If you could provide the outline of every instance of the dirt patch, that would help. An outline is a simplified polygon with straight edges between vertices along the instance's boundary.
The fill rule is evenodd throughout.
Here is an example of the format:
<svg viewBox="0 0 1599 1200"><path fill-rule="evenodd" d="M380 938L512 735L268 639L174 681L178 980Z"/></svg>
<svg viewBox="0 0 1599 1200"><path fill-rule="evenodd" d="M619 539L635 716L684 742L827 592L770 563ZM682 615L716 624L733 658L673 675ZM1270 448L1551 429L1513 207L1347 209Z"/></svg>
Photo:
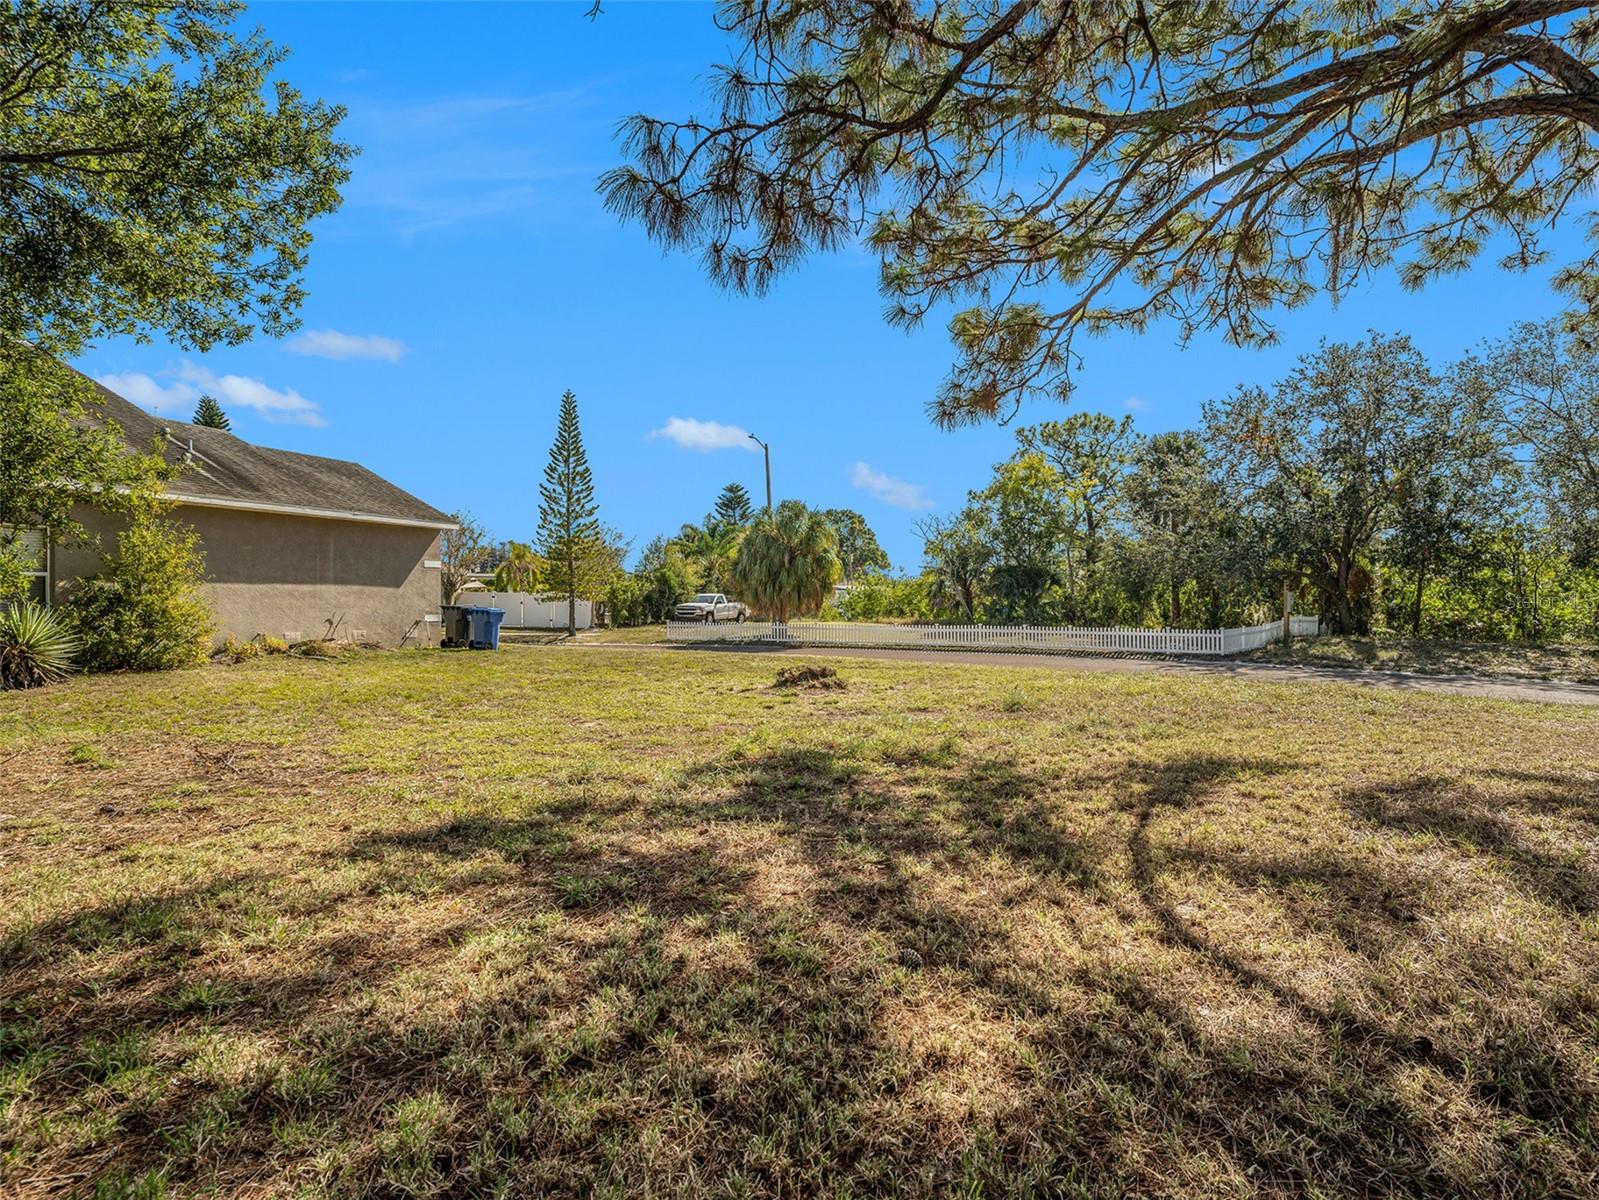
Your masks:
<svg viewBox="0 0 1599 1200"><path fill-rule="evenodd" d="M826 666L806 666L779 669L773 685L776 689L798 689L841 690L847 687L846 681L838 675L834 668Z"/></svg>

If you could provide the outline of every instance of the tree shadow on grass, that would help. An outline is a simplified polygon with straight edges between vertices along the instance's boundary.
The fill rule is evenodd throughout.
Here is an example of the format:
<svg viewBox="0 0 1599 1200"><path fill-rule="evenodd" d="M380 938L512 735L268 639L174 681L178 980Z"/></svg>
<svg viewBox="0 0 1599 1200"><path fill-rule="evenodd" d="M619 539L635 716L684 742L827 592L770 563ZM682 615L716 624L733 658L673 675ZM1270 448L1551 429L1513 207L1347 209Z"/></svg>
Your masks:
<svg viewBox="0 0 1599 1200"><path fill-rule="evenodd" d="M1599 874L1569 853L1569 847L1558 850L1534 843L1514 816L1514 809L1529 804L1546 806L1562 814L1580 805L1575 796L1563 792L1552 798L1547 791L1505 800L1489 800L1468 785L1440 776L1423 776L1408 780L1372 784L1346 794L1343 803L1354 816L1376 827L1407 833L1429 833L1493 859L1527 892L1551 904L1588 917L1599 911Z"/></svg>
<svg viewBox="0 0 1599 1200"><path fill-rule="evenodd" d="M1530 1020L1490 1064L1510 1086L1475 1088L1499 1123L1495 1158L1448 1163L1437 1148L1476 1118L1419 1109L1413 1073L1425 1069L1470 1090L1477 1065L1409 1030L1306 995L1250 944L1229 943L1184 912L1170 871L1188 864L1217 869L1241 887L1271 891L1315 879L1397 939L1414 935L1414 923L1382 911L1380 869L1331 856L1188 851L1163 831L1241 776L1284 776L1298 767L1277 760L1188 755L1128 762L1097 777L1045 776L1007 761L928 755L904 765L905 787L888 787L866 761L827 749L792 746L698 765L632 825L591 822L568 804L518 817L470 817L349 839L323 863L357 875L349 890L294 905L308 929L267 965L239 952L238 913L272 909L282 879L253 875L81 914L35 931L26 976L0 982L0 1022L24 1032L0 1043L0 1066L34 1070L24 1102L64 1113L124 1084L96 1064L120 1029L133 1031L179 1082L129 1107L110 1139L29 1167L36 1174L166 1169L173 1188L283 1185L353 1196L524 1194L977 1195L1261 1194L1576 1195L1599 1161L1581 1115L1593 1098L1567 1063L1543 1058ZM175 1041L204 1034L292 1049L277 1069L221 1082L166 1057ZM85 955L158 951L83 990L73 978ZM1206 1009L1229 1001L1269 1008L1289 1020L1230 1029ZM1121 797L1093 825L1064 815L1073 787ZM1054 968L1035 925L1083 932ZM444 896L449 920L398 925Z"/></svg>
<svg viewBox="0 0 1599 1200"><path fill-rule="evenodd" d="M1341 911L1337 932L1377 975L1380 958L1416 938L1419 913L1434 898L1425 881L1328 853L1264 856L1259 850L1201 855L1158 846L1153 830L1162 812L1181 813L1236 778L1286 775L1298 765L1267 758L1188 755L1151 762L1131 762L1093 784L1126 793L1128 881L1162 941L1194 955L1204 966L1191 989L1156 988L1137 976L1099 969L1076 978L1079 988L1101 996L1112 1025L1144 1047L1128 1058L1126 1039L1102 1056L1076 1054L1074 1073L1140 1093L1161 1077L1174 1044L1199 1061L1208 1111L1196 1111L1182 1089L1157 1091L1174 1125L1214 1126L1236 1163L1293 1190L1328 1185L1435 1194L1494 1190L1491 1173L1470 1177L1430 1166L1437 1139L1450 1133L1415 1115L1400 1081L1416 1069L1437 1072L1515 1122L1543 1123L1501 1139L1504 1162L1514 1164L1543 1136L1570 1137L1565 1154L1542 1162L1529 1152L1518 1170L1531 1190L1557 1193L1574 1178L1569 1163L1597 1161L1584 1113L1592 1110L1593 1090L1575 1066L1534 1047L1535 1038L1519 1033L1507 1041L1513 1061L1496 1060L1494 1079L1477 1078L1486 1060L1435 1043L1435 1030L1384 1022L1339 997L1319 1002L1265 964L1254 945L1232 945L1184 914L1164 882L1168 866L1198 863L1221 871L1240 886L1272 892L1310 884L1330 894ZM827 762L815 750L789 750L739 764L726 810L737 817L774 818L808 833L810 846L852 841L869 846L891 865L879 884L839 889L838 897L850 917L921 951L930 940L929 966L953 966L993 1013L1057 1024L1053 1037L1037 1039L1033 1048L1046 1063L1083 1037L1095 1045L1104 1029L1059 1025L1058 1001L1033 983L1018 983L1005 923L936 912L930 934L915 931L918 903L898 857L929 852L955 870L967 865L972 853L999 853L1038 876L1075 888L1091 903L1113 867L1100 840L1063 826L1053 801L1071 780L1045 780L1004 761L963 762L940 781L941 816L955 821L930 840L925 809L861 812L858 795L868 787L859 770ZM1319 1060L1307 1063L1263 1045L1231 1044L1203 1032L1190 1009L1205 979L1268 996L1325 1047ZM1039 1164L1012 1146L1006 1170L1021 1173ZM1327 1103L1365 1115L1352 1124L1325 1119ZM1039 1096L1024 1125L1036 1132L1050 1100ZM817 835L841 822L833 838Z"/></svg>
<svg viewBox="0 0 1599 1200"><path fill-rule="evenodd" d="M1599 1111L1599 1093L1590 1073L1548 1046L1528 1027L1506 1012L1504 1033L1485 1049L1445 1045L1425 1032L1382 1021L1341 1000L1319 1003L1182 914L1164 890L1155 861L1150 828L1163 808L1181 809L1202 799L1214 784L1240 771L1277 770L1273 765L1200 758L1149 765L1139 770L1142 796L1133 803L1133 829L1129 840L1134 884L1145 909L1158 921L1163 937L1191 951L1244 986L1265 991L1297 1017L1319 1028L1332 1043L1346 1049L1372 1078L1403 1067L1427 1067L1445 1075L1509 1118L1545 1124L1542 1132L1567 1135L1592 1169L1598 1164L1592 1114ZM1483 822L1480 814L1444 814L1429 802L1415 815L1421 825L1464 831L1488 845L1508 846L1523 885L1549 898L1568 896L1564 866L1527 851L1505 822ZM1393 788L1367 788L1347 799L1352 811L1369 814L1392 799ZM1543 1013L1538 1018L1559 1027L1579 1029L1597 1013ZM1414 911L1389 909L1385 898L1384 909L1395 925L1414 922ZM1320 865L1307 876L1324 881L1329 871ZM1409 816L1391 823L1400 828L1414 828ZM1368 872L1361 890L1369 893L1375 878Z"/></svg>

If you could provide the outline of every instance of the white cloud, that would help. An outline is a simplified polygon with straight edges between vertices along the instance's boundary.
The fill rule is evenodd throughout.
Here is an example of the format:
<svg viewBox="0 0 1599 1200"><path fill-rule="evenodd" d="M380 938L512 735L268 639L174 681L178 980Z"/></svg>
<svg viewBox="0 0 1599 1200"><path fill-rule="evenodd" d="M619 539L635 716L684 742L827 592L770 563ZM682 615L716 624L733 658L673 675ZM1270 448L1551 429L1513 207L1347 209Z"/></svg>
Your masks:
<svg viewBox="0 0 1599 1200"><path fill-rule="evenodd" d="M648 433L648 440L668 439L682 448L699 452L708 452L725 449L741 449L753 451L757 448L748 431L738 426L673 416L663 426Z"/></svg>
<svg viewBox="0 0 1599 1200"><path fill-rule="evenodd" d="M1123 406L1126 411L1135 413L1146 411L1149 406L1148 402L1142 398L1135 395L1129 397L1123 402Z"/></svg>
<svg viewBox="0 0 1599 1200"><path fill-rule="evenodd" d="M200 391L188 383L180 382L164 385L148 374L137 372L101 374L95 377L98 382L113 392L155 413L187 416L200 395Z"/></svg>
<svg viewBox="0 0 1599 1200"><path fill-rule="evenodd" d="M177 367L160 372L160 376L174 380L167 384L148 374L133 372L98 375L96 380L114 392L158 414L188 417L201 393L214 395L225 410L250 409L269 421L317 426L327 424L317 404L292 389L275 389L259 379L231 374L218 375L207 368L185 362Z"/></svg>
<svg viewBox="0 0 1599 1200"><path fill-rule="evenodd" d="M923 486L905 481L875 470L864 462L855 462L850 470L849 478L852 486L865 491L885 504L910 511L925 511L933 508L934 504Z"/></svg>
<svg viewBox="0 0 1599 1200"><path fill-rule="evenodd" d="M230 374L218 376L206 368L184 362L175 372L179 378L215 396L225 409L231 407L252 409L269 421L321 426L326 424L317 404L292 389L274 389L260 379Z"/></svg>
<svg viewBox="0 0 1599 1200"><path fill-rule="evenodd" d="M333 330L315 330L302 333L291 339L285 347L293 353L332 359L379 359L396 363L407 351L406 345L398 340L378 335L356 335Z"/></svg>

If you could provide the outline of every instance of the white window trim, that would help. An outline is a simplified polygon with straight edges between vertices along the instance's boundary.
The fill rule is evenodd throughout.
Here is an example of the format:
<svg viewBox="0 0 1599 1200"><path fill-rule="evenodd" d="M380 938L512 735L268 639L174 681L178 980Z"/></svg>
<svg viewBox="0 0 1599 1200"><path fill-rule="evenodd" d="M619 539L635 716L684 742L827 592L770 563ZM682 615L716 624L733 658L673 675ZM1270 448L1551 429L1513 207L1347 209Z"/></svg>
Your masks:
<svg viewBox="0 0 1599 1200"><path fill-rule="evenodd" d="M43 585L44 603L48 608L51 598L50 574L51 560L51 543L46 529L25 526L22 531L25 535L30 532L37 535L39 546L38 564L37 569L22 571L23 577L40 580Z"/></svg>

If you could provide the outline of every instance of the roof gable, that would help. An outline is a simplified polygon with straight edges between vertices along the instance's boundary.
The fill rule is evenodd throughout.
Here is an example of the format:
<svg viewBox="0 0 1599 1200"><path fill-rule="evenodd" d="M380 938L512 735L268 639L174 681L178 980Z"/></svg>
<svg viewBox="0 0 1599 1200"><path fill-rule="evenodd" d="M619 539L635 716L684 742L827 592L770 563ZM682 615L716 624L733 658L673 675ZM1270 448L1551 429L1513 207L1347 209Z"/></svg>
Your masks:
<svg viewBox="0 0 1599 1200"><path fill-rule="evenodd" d="M451 518L357 463L259 446L246 442L228 431L160 419L99 384L94 384L106 418L116 424L132 448L147 450L158 442L166 461L184 468L166 491L173 500L232 506L301 511L309 515L449 527Z"/></svg>

